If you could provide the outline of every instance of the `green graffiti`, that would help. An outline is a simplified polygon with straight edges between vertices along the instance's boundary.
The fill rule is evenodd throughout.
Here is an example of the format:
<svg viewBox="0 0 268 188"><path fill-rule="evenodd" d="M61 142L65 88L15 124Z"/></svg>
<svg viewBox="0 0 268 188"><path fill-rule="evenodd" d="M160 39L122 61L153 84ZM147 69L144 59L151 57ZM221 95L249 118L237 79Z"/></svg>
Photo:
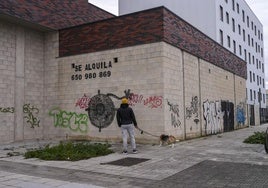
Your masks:
<svg viewBox="0 0 268 188"><path fill-rule="evenodd" d="M14 107L1 108L0 106L0 112L5 113L14 113L15 109Z"/></svg>
<svg viewBox="0 0 268 188"><path fill-rule="evenodd" d="M23 108L23 112L28 115L23 117L28 121L25 121L31 125L31 128L38 127L39 127L40 120L39 120L32 114L35 113L33 114L37 114L39 113L39 109L34 106L31 107L30 104L24 104Z"/></svg>
<svg viewBox="0 0 268 188"><path fill-rule="evenodd" d="M87 133L88 129L88 118L87 114L78 114L74 112L67 112L56 107L49 111L49 116L52 116L53 118L54 126L57 127L69 128L71 130L75 132Z"/></svg>

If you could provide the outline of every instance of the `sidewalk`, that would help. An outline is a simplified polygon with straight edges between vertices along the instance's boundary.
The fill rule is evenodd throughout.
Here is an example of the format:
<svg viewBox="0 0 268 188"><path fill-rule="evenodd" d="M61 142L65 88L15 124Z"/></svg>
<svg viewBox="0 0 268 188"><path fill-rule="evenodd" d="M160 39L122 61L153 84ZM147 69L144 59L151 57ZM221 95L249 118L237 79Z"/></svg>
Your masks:
<svg viewBox="0 0 268 188"><path fill-rule="evenodd" d="M0 147L0 188L8 187L39 188L52 188L56 187L63 188L78 188L119 187L127 188L144 187L249 187L268 186L268 181L265 175L268 174L268 154L266 154L263 145L249 144L244 144L243 140L257 131L265 131L268 125L255 126L231 132L176 143L174 148L166 146L162 147L149 145L137 145L139 153L135 154L121 155L121 144L112 145L115 153L102 157L93 158L86 160L74 162L64 161L44 161L36 159L24 159L21 155L10 157L6 157L7 153L11 151L6 148L15 147L13 153L20 152L25 148L19 147L19 144Z"/></svg>

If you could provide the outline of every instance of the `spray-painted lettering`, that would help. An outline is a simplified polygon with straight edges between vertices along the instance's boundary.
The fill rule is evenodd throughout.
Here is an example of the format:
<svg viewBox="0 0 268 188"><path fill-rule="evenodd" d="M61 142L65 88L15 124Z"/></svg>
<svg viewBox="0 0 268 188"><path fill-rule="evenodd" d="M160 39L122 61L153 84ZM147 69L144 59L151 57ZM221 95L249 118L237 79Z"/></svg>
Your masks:
<svg viewBox="0 0 268 188"><path fill-rule="evenodd" d="M170 107L170 110L168 111L171 111L171 124L174 128L181 127L181 123L179 119L179 105L170 103L168 100L167 102Z"/></svg>
<svg viewBox="0 0 268 188"><path fill-rule="evenodd" d="M206 123L205 126L206 135L219 133L223 131L223 113L221 109L221 104L219 101L213 102L209 102L207 99L207 101L203 103L204 113L204 118Z"/></svg>
<svg viewBox="0 0 268 188"><path fill-rule="evenodd" d="M5 113L14 113L15 109L14 107L1 108L0 106L0 112Z"/></svg>
<svg viewBox="0 0 268 188"><path fill-rule="evenodd" d="M78 105L80 109L84 109L88 108L88 105L90 101L90 97L88 97L85 93L84 96L82 98L78 99L75 106L77 107Z"/></svg>
<svg viewBox="0 0 268 188"><path fill-rule="evenodd" d="M24 104L23 108L23 112L28 115L24 116L24 118L27 120L25 121L31 125L31 128L39 127L40 120L38 120L38 118L34 116L34 114L38 114L39 113L39 109L34 106L30 106L30 104Z"/></svg>
<svg viewBox="0 0 268 188"><path fill-rule="evenodd" d="M87 114L78 114L74 112L70 112L64 111L58 108L53 108L53 109L49 111L49 115L53 117L54 126L57 127L68 128L73 131L76 132L87 133L88 129L88 118Z"/></svg>

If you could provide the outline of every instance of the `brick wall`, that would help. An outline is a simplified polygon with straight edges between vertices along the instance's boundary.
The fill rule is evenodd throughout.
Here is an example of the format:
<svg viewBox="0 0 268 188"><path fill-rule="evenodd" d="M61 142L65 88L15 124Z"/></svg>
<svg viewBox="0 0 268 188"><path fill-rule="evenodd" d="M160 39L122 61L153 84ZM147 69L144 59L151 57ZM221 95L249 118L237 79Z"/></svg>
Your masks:
<svg viewBox="0 0 268 188"><path fill-rule="evenodd" d="M234 73L239 76L246 78L246 63L241 59L234 55L230 52L186 22L168 10L162 7L153 9L115 18L68 29L60 30L59 37L60 46L59 55L62 56L66 56L80 54L125 47L162 41L164 41L187 52L203 59L224 69Z"/></svg>
<svg viewBox="0 0 268 188"><path fill-rule="evenodd" d="M44 26L55 30L74 26L97 21L105 19L114 17L115 16L91 4L86 0L32 0L15 0L7 1L0 1L0 13L6 15L27 21L28 22Z"/></svg>

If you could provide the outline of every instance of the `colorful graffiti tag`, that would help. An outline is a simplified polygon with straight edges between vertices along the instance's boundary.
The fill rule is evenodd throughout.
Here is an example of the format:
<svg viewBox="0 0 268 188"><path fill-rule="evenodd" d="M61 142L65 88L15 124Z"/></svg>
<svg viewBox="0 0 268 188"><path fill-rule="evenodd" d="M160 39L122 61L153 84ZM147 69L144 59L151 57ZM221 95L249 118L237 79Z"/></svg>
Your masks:
<svg viewBox="0 0 268 188"><path fill-rule="evenodd" d="M77 105L80 109L84 109L88 108L88 105L90 101L90 97L88 97L85 93L83 97L78 99L75 105L77 108Z"/></svg>
<svg viewBox="0 0 268 188"><path fill-rule="evenodd" d="M49 116L52 116L53 118L54 126L57 127L68 128L72 131L76 132L87 133L88 129L88 116L85 114L79 114L75 112L69 112L59 109L61 108L55 107L49 111Z"/></svg>

